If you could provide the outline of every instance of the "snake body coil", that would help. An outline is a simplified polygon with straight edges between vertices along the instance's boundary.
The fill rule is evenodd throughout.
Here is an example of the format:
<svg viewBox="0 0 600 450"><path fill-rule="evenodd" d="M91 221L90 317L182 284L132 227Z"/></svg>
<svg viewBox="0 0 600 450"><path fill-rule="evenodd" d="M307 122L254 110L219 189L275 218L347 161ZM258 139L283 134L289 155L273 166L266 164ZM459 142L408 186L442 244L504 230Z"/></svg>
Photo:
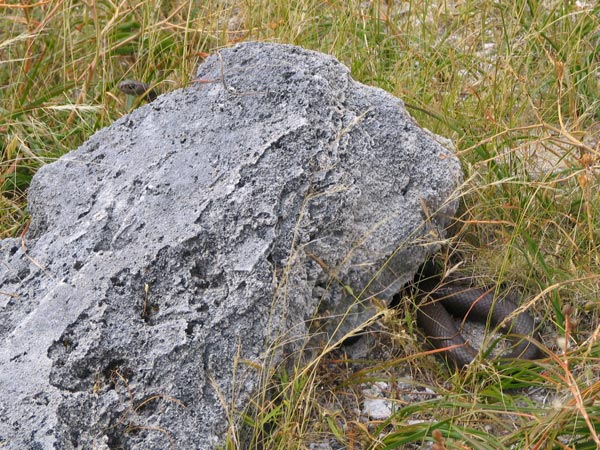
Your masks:
<svg viewBox="0 0 600 450"><path fill-rule="evenodd" d="M478 351L470 345L460 333L453 316L460 317L468 321L472 321L489 325L491 330L496 328L515 342L510 352L502 357L510 358L533 359L541 357L541 351L531 340L540 341L533 318L526 311L515 313L518 306L516 297L508 293L496 296L494 289L475 288L458 280L446 279L441 284L439 275L430 276L430 267L428 277L421 276L416 283L416 293L420 300L417 312L417 324L422 329L431 345L436 348L443 349L444 356L459 368L468 365L476 356Z"/></svg>

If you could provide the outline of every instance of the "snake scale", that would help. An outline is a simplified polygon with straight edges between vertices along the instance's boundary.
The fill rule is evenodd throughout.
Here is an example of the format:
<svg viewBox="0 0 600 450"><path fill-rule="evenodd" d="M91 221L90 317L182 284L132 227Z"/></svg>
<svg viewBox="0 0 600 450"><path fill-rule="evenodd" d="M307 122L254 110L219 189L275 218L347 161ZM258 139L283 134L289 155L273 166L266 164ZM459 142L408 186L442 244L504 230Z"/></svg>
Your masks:
<svg viewBox="0 0 600 450"><path fill-rule="evenodd" d="M541 342L532 317L527 311L516 312L518 305L518 300L513 293L507 292L497 295L495 289L488 289L473 287L463 281L450 277L442 279L435 264L429 262L423 266L413 285L413 292L420 301L417 310L417 325L422 329L428 342L435 348L442 350L442 355L450 362L461 369L474 360L478 353L462 335L453 317L459 317L465 320L489 325L491 329L498 329L513 342L512 349L502 358L539 359L543 354L534 342Z"/></svg>

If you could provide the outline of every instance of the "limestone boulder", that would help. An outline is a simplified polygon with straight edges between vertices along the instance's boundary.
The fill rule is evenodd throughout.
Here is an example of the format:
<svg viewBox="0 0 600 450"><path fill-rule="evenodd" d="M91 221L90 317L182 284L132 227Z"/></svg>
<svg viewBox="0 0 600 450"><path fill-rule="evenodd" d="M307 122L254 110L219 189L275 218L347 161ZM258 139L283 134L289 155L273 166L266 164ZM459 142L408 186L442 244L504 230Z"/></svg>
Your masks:
<svg viewBox="0 0 600 450"><path fill-rule="evenodd" d="M455 209L453 195L461 181L460 163L432 134L420 128L404 109L402 101L383 91L352 80L349 70L332 57L291 46L246 42L209 57L196 73L202 81L160 97L100 131L78 149L39 169L28 192L31 223L25 239L0 240L0 441L5 449L215 449L261 383L261 372L279 363L282 354L299 349L309 334L336 339L371 316L375 298L385 302L411 277L420 263L431 253Z"/></svg>

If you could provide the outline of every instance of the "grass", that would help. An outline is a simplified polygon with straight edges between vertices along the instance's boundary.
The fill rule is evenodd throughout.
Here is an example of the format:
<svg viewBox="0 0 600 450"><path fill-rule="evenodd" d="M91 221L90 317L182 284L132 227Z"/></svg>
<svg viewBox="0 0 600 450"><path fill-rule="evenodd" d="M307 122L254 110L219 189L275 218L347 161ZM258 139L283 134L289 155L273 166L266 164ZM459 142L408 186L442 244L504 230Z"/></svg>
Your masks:
<svg viewBox="0 0 600 450"><path fill-rule="evenodd" d="M84 142L90 135L127 112L128 104L114 87L123 78L137 78L165 92L188 84L198 63L218 49L248 39L295 44L332 54L349 67L355 79L384 89L404 99L411 114L423 126L454 141L466 175L456 232L448 251L451 259L463 259L462 271L479 275L482 283L508 282L530 294L532 311L543 320L543 332L550 351L548 359L533 363L480 365L462 373L450 373L431 358L425 357L414 335L410 305L399 319L385 314L379 328L368 333L374 350L382 359L349 361L342 351L327 347L315 361L276 372L249 410L241 414L245 424L233 423L227 446L241 449L244 436L251 448L278 449L307 448L311 443L331 441L350 449L420 448L427 441L436 449L545 449L596 448L600 446L598 336L600 330L598 289L600 256L598 177L600 118L600 6L591 1L528 0L402 1L251 0L199 2L176 0L165 2L79 2L52 0L35 4L0 2L0 237L18 236L28 224L25 193L36 170ZM387 420L370 420L359 414L365 383L381 382L394 414ZM401 390L398 379L410 377L416 389L429 388L435 395L412 397ZM546 398L532 398L524 393L541 392Z"/></svg>

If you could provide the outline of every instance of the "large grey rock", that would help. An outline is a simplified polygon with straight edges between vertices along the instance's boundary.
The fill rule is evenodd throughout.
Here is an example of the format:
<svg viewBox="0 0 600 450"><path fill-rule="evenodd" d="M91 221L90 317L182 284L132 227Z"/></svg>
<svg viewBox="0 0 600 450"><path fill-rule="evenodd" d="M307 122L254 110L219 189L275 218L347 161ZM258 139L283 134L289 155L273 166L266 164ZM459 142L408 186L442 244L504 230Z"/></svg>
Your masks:
<svg viewBox="0 0 600 450"><path fill-rule="evenodd" d="M31 225L23 247L18 239L0 241L0 333L0 442L8 449L126 448L131 449L213 449L229 429L225 406L234 418L260 384L260 368L278 364L282 352L300 348L317 308L334 319L318 322L330 330L343 320L348 330L372 315L371 296L387 299L408 279L430 251L454 210L454 202L448 200L460 181L459 162L408 116L401 101L381 90L352 81L348 69L331 57L290 46L250 43L225 50L204 62L197 76L208 81L163 96L102 130L77 150L38 171L30 190Z"/></svg>

